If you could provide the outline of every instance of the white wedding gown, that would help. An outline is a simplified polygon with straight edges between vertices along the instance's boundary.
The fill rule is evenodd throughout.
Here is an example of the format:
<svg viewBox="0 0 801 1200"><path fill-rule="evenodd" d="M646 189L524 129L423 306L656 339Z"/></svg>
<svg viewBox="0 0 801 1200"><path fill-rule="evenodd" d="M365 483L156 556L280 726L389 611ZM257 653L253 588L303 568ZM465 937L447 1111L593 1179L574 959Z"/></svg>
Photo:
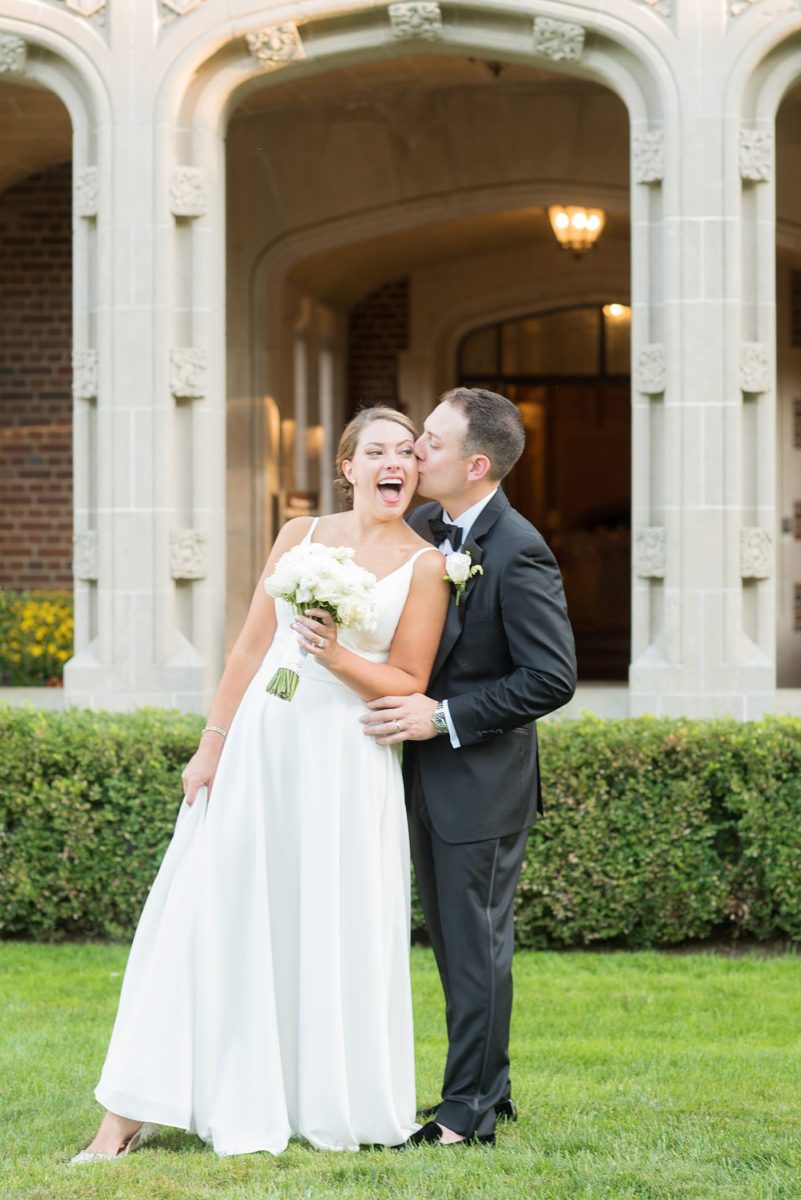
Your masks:
<svg viewBox="0 0 801 1200"><path fill-rule="evenodd" d="M416 1128L412 1013L409 970L410 891L408 838L398 748L379 746L361 730L364 701L309 657L295 697L288 703L265 693L294 618L289 606L278 600L276 638L244 695L224 745L209 803L203 790L192 807L182 804L173 836L142 913L129 957L110 1046L95 1096L104 1107L126 1117L193 1130L223 1155L265 1150L278 1154L295 1135L320 1148L355 1150L362 1144L398 1144ZM339 632L341 642L370 661L385 662L420 551L377 584L378 628L370 633Z"/></svg>

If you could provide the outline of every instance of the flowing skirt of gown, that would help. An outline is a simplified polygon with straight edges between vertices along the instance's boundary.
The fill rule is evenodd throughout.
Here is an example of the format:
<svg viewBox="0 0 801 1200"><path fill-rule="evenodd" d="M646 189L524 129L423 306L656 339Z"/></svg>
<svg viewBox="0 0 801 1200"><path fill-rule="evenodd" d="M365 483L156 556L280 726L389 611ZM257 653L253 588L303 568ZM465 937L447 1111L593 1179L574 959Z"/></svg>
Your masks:
<svg viewBox="0 0 801 1200"><path fill-rule="evenodd" d="M110 1046L95 1096L104 1107L126 1117L193 1130L223 1156L262 1150L279 1153L295 1135L320 1148L356 1150L360 1144L399 1144L416 1128L413 1035L409 965L409 848L399 760L395 748L378 746L360 731L364 702L314 661L307 659L295 698L289 703L265 694L286 637L292 611L278 602L278 635L243 697L226 740L209 802L203 789L192 807L181 805L174 834L145 905L131 949ZM384 644L368 646L366 655L384 658L408 589L411 566L379 582Z"/></svg>

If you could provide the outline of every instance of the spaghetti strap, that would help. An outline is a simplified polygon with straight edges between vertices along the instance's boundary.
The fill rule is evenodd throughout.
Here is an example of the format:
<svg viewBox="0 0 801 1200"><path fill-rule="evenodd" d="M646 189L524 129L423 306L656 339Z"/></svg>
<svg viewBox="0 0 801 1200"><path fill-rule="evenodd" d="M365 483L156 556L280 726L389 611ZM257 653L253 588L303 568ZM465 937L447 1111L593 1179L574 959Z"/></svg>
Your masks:
<svg viewBox="0 0 801 1200"><path fill-rule="evenodd" d="M407 561L406 565L413 564L421 555L433 550L437 550L437 547L432 545L423 547L413 554Z"/></svg>
<svg viewBox="0 0 801 1200"><path fill-rule="evenodd" d="M312 537L316 527L320 519L320 516L315 516L306 534L302 540L304 541L310 541Z"/></svg>

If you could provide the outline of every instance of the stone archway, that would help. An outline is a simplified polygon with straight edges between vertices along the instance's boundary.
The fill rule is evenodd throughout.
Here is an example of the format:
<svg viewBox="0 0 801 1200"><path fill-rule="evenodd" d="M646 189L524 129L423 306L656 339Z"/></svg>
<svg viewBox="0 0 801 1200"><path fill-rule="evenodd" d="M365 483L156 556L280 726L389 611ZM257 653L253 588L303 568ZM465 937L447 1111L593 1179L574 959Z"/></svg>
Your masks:
<svg viewBox="0 0 801 1200"><path fill-rule="evenodd" d="M291 27L254 31L247 43L255 62L249 78L242 83L242 48L228 44L200 66L195 64L193 86L181 95L178 83L170 104L183 127L193 127L193 161L211 163L210 174L219 175L222 158L220 131L243 96L280 80L311 78L322 70L371 62L379 50L382 60L411 54L469 56L475 50L476 24L462 30L457 12L441 11L443 38L435 29L422 32L415 28L399 31L353 12L350 46L343 42L340 28L336 40L330 42L322 4L317 26L313 12L301 29ZM500 5L497 12L482 12L480 37L483 56L513 63L539 63L548 68L601 81L625 99L635 137L635 185L632 190L633 214L640 222L651 220L662 173L663 135L661 96L670 86L659 52L613 16L600 18L585 54L586 29L581 25L538 17L533 30L533 55L531 18L514 8L504 13ZM661 268L653 275L646 270L640 277L647 287L635 312L635 338L649 343L658 335L662 310L654 304L654 279L664 278ZM208 354L207 387L220 369L224 358L219 342ZM274 390L256 389L255 404L274 404ZM256 420L261 439L271 423L266 416ZM661 258L663 250L656 238L648 252ZM516 37L509 41L510 21L516 22ZM233 383L233 395L242 394L241 387ZM216 233L218 248L221 230Z"/></svg>
<svg viewBox="0 0 801 1200"><path fill-rule="evenodd" d="M61 529L64 545L59 553L71 563L75 595L75 655L64 670L74 672L83 651L96 647L102 631L98 617L98 466L96 450L101 441L98 435L98 342L103 338L105 321L96 314L110 310L107 276L100 274L98 262L108 245L107 235L98 229L99 197L104 190L103 170L109 171L109 108L100 65L74 40L71 14L54 12L52 22L4 19L0 37L0 87L21 88L26 96L54 97L59 114L65 110L69 132L53 127L43 130L27 150L41 167L56 152L61 161L71 162L59 184L71 191L72 211L71 256L59 247L65 271L72 272L72 422L73 512L72 529ZM69 421L65 410L61 454L66 454ZM62 207L67 211L69 202L61 196ZM106 651L110 656L110 642L106 635Z"/></svg>
<svg viewBox="0 0 801 1200"><path fill-rule="evenodd" d="M740 518L741 551L732 618L752 659L758 662L768 687L779 687L773 706L779 711L801 711L801 629L796 610L797 580L801 580L801 564L795 520L798 446L794 425L795 402L799 391L793 372L795 348L792 329L793 281L801 259L797 225L800 213L792 180L798 169L798 156L793 147L792 109L801 77L801 15L790 12L779 17L769 29L743 31L729 81L727 98L740 112L739 126L731 132L737 137L739 187L733 190L735 212L743 224L742 258L736 302L739 321L739 431L742 463L741 484L732 497Z"/></svg>
<svg viewBox="0 0 801 1200"><path fill-rule="evenodd" d="M237 355L226 351L224 138L228 119L251 90L400 58L486 58L600 83L620 96L629 114L631 164L633 432L632 712L759 715L776 702L774 122L780 99L798 78L799 11L767 14L768 4L696 5L689 21L680 6L611 0L605 6L516 0L473 8L412 2L344 8L322 0L291 6L205 5L130 6L106 29L100 0L92 17L73 5L47 5L35 22L3 17L1 71L15 71L62 96L73 120L75 178L87 209L76 229L76 523L83 578L77 582L78 651L67 672L67 699L128 707L146 701L195 708L205 705L219 677L225 605L225 430L227 393L254 407L265 431L275 417L274 397L239 383ZM140 78L126 69L133 60L147 65Z"/></svg>
<svg viewBox="0 0 801 1200"><path fill-rule="evenodd" d="M229 357L241 364L229 379L229 517L229 635L238 627L249 597L248 582L258 574L275 532L263 517L286 512L284 492L309 491L325 506L336 425L345 418L343 363L351 361L349 403L395 398L420 422L437 394L453 383L453 356L446 344L455 323L488 318L501 306L529 308L555 290L578 292L617 276L628 294L628 122L624 106L608 89L534 68L488 69L484 61L415 55L317 75L302 88L277 82L250 97L228 124ZM387 359L392 377L381 394L362 390L353 369L357 332L345 322L349 310L375 289L396 280L406 308L399 353ZM544 214L548 204L559 200L603 204L609 215L606 234L588 262L559 251ZM290 445L253 434L260 415L247 396L269 396L277 401ZM334 356L337 378L333 397L318 411L319 354ZM305 463L296 430L307 424L316 430L321 450ZM554 112L577 134L568 149L559 130L543 134ZM393 314L374 305L366 320L375 337ZM507 145L488 149L504 116ZM310 157L307 146L326 147L332 140L335 148ZM342 162L348 163L347 182L334 178ZM302 387L293 386L298 362L303 373ZM262 462L252 460L254 444L262 446ZM247 471L254 482L249 496L244 484ZM565 158L578 165L563 176ZM265 477L272 503L265 505Z"/></svg>
<svg viewBox="0 0 801 1200"><path fill-rule="evenodd" d="M409 3L334 10L329 0L306 3L301 25L292 24L297 11L273 5L266 29L250 7L233 5L222 19L216 6L197 5L154 21L146 6L133 6L109 33L93 18L82 18L75 7L53 9L44 22L4 20L2 31L22 40L28 78L57 79L73 120L75 180L86 209L75 232L76 530L80 577L76 583L77 651L66 672L67 702L123 707L152 702L196 709L206 706L221 672L225 603L225 468L226 372L237 363L226 352L224 139L228 118L244 96L281 78L303 80L323 71L420 54L521 63L600 82L618 94L628 109L634 146L633 220L652 231L639 276L635 270L635 350L668 337L661 300L667 253L662 223L676 197L661 198L661 181L677 110L670 27L628 0L614 0L590 21L582 4L561 5L558 18L512 1L475 10ZM274 416L271 396L256 396L266 430ZM133 58L147 64L146 80L120 68Z"/></svg>

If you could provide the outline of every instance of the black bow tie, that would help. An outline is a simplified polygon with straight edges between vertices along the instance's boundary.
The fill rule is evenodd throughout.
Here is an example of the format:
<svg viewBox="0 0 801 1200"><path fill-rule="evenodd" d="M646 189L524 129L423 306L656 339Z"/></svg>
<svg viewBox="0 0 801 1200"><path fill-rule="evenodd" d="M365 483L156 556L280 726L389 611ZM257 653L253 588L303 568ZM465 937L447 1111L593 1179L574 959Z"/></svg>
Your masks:
<svg viewBox="0 0 801 1200"><path fill-rule="evenodd" d="M429 520L429 527L438 547L446 539L450 540L451 545L454 552L458 551L462 542L463 532L460 526L447 523L441 517L434 517Z"/></svg>

